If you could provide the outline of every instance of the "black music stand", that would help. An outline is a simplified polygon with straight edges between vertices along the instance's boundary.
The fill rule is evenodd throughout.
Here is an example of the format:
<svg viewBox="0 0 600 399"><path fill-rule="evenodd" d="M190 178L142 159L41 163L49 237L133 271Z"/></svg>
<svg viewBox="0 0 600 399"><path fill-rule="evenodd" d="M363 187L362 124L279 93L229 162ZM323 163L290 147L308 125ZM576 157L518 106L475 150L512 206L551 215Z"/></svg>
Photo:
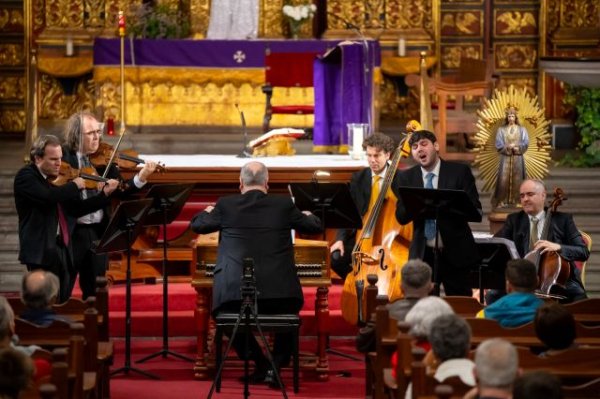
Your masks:
<svg viewBox="0 0 600 399"><path fill-rule="evenodd" d="M125 329L125 355L124 366L110 373L111 376L122 372L127 375L131 371L136 372L151 379L158 379L157 375L132 367L131 366L131 246L141 231L142 223L152 204L152 199L142 199L138 200L121 202L113 214L108 226L97 247L96 253L102 253L126 251L127 255L126 284L126 306Z"/></svg>
<svg viewBox="0 0 600 399"><path fill-rule="evenodd" d="M400 199L403 203L406 209L407 214L413 215L413 220L418 219L432 219L436 221L436 230L434 250L433 275L435 286L434 291L439 294L440 285L438 267L438 252L439 220L445 219L462 218L468 222L480 222L482 216L480 212L474 205L466 192L462 190L444 189L431 189L416 187L409 187L403 186L399 188Z"/></svg>
<svg viewBox="0 0 600 399"><path fill-rule="evenodd" d="M296 206L302 210L308 210L320 217L323 230L323 239L325 239L325 228L362 228L362 218L350 194L347 183L324 183L312 182L310 183L293 183L288 185L289 190L294 199Z"/></svg>
<svg viewBox="0 0 600 399"><path fill-rule="evenodd" d="M152 206L148 212L143 224L145 226L163 225L163 260L162 264L163 290L163 345L161 350L138 360L136 363L141 363L158 356L166 358L168 354L186 361L193 362L192 358L183 355L169 350L168 335L168 270L167 247L167 224L171 223L180 213L187 200L191 194L194 186L191 184L170 184L166 185L155 185L150 188L145 197L153 200Z"/></svg>
<svg viewBox="0 0 600 399"><path fill-rule="evenodd" d="M490 289L505 290L505 271L506 265L509 260L520 258L513 241L504 238L496 237L476 237L475 240L481 260L477 268L471 271L471 286L479 288L480 303L484 304L484 289Z"/></svg>
<svg viewBox="0 0 600 399"><path fill-rule="evenodd" d="M326 228L343 228L350 229L354 228L358 229L362 227L362 218L350 194L348 184L344 183L319 183L314 181L310 183L293 183L288 185L289 190L294 200L297 207L302 210L308 210L320 217L323 234L323 240L326 240ZM353 360L362 361L361 359L329 348L329 335L327 338L327 351L336 355Z"/></svg>

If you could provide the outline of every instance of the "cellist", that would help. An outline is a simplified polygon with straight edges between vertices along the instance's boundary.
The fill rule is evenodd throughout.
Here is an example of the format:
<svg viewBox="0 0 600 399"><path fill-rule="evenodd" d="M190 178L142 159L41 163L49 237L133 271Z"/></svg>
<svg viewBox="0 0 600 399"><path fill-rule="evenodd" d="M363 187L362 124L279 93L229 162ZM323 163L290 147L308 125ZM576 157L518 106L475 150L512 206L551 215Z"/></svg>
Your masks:
<svg viewBox="0 0 600 399"><path fill-rule="evenodd" d="M497 237L505 238L513 241L520 256L524 257L530 250L539 250L543 253L549 251L555 251L564 259L568 261L570 272L565 285L565 292L560 292L567 297L566 302L570 302L585 299L587 296L580 278L580 271L574 266L574 261L586 261L589 256L589 251L581 235L574 222L571 214L560 212L553 212L550 221L547 239L540 239L543 229L547 211L544 207L546 196L546 189L542 181L529 179L523 182L520 187L520 202L523 210L509 215L502 229L496 233Z"/></svg>
<svg viewBox="0 0 600 399"><path fill-rule="evenodd" d="M360 214L363 218L375 201L380 190L388 165L391 155L396 148L393 139L381 133L374 133L366 138L362 144L366 152L368 167L354 173L351 180L349 190ZM332 268L343 280L353 270L351 258L352 251L356 241L356 229L339 229L336 235L336 240L330 247ZM398 186L398 178L397 173L392 183L392 189ZM378 185L377 189L373 189L374 183Z"/></svg>
<svg viewBox="0 0 600 399"><path fill-rule="evenodd" d="M420 259L434 267L433 275L438 277L436 283L442 283L446 295L461 296L471 296L470 271L479 261L475 241L467 221L459 216L448 215L438 220L437 231L435 220L426 220L416 215L408 214L402 201L397 201L396 217L401 224L414 223L414 232L409 254L409 259ZM473 174L467 165L443 160L439 155L439 145L434 134L426 130L420 130L413 133L409 141L412 157L418 164L400 174L400 186L436 189L464 190L475 207L482 215L482 209ZM435 270L434 258L436 231L440 232L438 238L437 270ZM436 286L436 291L441 287Z"/></svg>

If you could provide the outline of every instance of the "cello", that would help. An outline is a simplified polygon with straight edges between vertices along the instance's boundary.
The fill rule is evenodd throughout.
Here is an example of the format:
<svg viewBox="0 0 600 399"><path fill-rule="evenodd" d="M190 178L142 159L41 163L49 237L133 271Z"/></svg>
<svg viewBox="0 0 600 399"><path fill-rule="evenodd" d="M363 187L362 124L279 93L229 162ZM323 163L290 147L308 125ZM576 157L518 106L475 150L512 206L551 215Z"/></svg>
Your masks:
<svg viewBox="0 0 600 399"><path fill-rule="evenodd" d="M557 287L564 291L566 282L570 274L570 266L569 262L560 256L560 254L554 251L549 251L542 254L540 250L531 250L524 258L531 261L535 265L538 272L539 284L537 295L544 297L556 297L561 298L560 296L553 294L553 288ZM548 207L545 218L544 225L540 239L544 241L548 239L551 222L553 214L562 203L567 198L561 188L556 188L554 192L554 197Z"/></svg>
<svg viewBox="0 0 600 399"><path fill-rule="evenodd" d="M366 320L364 291L368 274L376 274L378 278L377 283L379 295L387 295L389 299L393 301L403 296L400 284L401 280L401 268L408 259L409 246L412 239L413 229L412 223L403 226L399 224L395 216L396 206L398 199L390 188L399 164L400 160L410 154L409 140L410 132L422 129L417 121L410 121L407 126L408 135L401 141L388 165L382 184L380 193L371 209L366 214L363 220L363 228L357 232L356 242L352 254L352 270L346 278L341 298L341 308L344 319L352 324L362 324Z"/></svg>

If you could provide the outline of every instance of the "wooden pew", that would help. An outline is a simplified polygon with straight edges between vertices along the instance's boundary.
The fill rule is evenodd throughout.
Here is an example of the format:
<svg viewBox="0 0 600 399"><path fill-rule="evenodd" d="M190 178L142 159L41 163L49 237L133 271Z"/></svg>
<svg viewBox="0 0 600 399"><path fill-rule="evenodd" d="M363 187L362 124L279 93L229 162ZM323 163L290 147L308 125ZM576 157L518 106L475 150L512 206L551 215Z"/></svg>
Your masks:
<svg viewBox="0 0 600 399"><path fill-rule="evenodd" d="M453 309L454 313L464 318L472 318L476 316L479 311L481 311L484 307L479 301L472 297L464 296L448 296L443 298Z"/></svg>
<svg viewBox="0 0 600 399"><path fill-rule="evenodd" d="M546 357L540 357L530 351L529 348L521 347L517 347L519 359L519 367L525 370L540 370L549 372L562 378L585 378L589 379L600 378L600 348L596 347L570 349L558 354Z"/></svg>
<svg viewBox="0 0 600 399"><path fill-rule="evenodd" d="M564 399L578 398L583 399L593 398L597 398L600 392L600 377L591 381L587 382L583 384L575 385L562 385Z"/></svg>
<svg viewBox="0 0 600 399"><path fill-rule="evenodd" d="M575 320L580 322L586 325L600 325L600 298L589 298L583 300L564 305L567 310L574 316Z"/></svg>

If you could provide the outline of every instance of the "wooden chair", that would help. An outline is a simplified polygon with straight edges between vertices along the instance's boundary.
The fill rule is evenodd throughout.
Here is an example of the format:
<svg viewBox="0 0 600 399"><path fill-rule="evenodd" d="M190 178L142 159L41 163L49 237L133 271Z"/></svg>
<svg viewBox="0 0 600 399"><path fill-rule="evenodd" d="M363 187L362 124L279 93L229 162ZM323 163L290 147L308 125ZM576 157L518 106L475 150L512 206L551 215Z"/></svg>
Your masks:
<svg viewBox="0 0 600 399"><path fill-rule="evenodd" d="M272 100L273 94L276 88L283 89L295 87L306 88L313 88L313 63L317 53L313 52L299 53L277 53L269 51L265 56L265 64L266 68L265 77L265 85L262 86L262 90L266 97L265 113L263 119L263 132L267 133L270 129L270 123L273 114L304 115L314 114L314 105L273 105Z"/></svg>
<svg viewBox="0 0 600 399"><path fill-rule="evenodd" d="M583 261L583 262L576 261L575 263L581 274L581 280L585 288L586 267L587 261ZM581 231L579 231L590 253L592 249L592 245L593 241L590 235L580 230Z"/></svg>
<svg viewBox="0 0 600 399"><path fill-rule="evenodd" d="M484 307L479 301L472 297L464 296L448 296L443 298L453 309L454 313L464 318L475 317L479 311L481 311Z"/></svg>

